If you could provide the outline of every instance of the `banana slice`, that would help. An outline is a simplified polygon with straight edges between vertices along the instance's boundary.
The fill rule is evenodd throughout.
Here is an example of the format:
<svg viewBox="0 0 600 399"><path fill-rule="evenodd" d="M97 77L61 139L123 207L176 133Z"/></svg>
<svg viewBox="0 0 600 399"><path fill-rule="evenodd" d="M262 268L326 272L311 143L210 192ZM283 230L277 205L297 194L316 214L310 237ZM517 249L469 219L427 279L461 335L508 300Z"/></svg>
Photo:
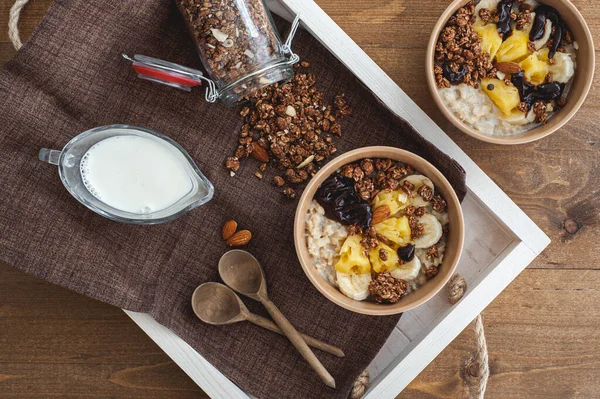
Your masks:
<svg viewBox="0 0 600 399"><path fill-rule="evenodd" d="M553 81L561 83L567 83L571 78L574 75L575 69L573 60L569 54L557 52L554 56L555 62L554 64L549 66L549 70L553 77Z"/></svg>
<svg viewBox="0 0 600 399"><path fill-rule="evenodd" d="M535 114L533 108L527 113L522 112L517 110L512 112L511 116L507 117L503 115L500 117L505 121L513 125L524 125L535 121Z"/></svg>
<svg viewBox="0 0 600 399"><path fill-rule="evenodd" d="M419 218L418 223L423 224L424 231L423 235L416 238L415 243L415 248L428 248L437 243L441 238L443 233L442 226L435 216L430 214L426 214Z"/></svg>
<svg viewBox="0 0 600 399"><path fill-rule="evenodd" d="M421 262L419 258L415 255L413 259L409 262L405 263L394 269L390 272L393 278L400 279L407 281L411 281L417 277L421 268Z"/></svg>
<svg viewBox="0 0 600 399"><path fill-rule="evenodd" d="M340 291L349 298L356 300L361 301L367 298L369 294L368 286L371 280L371 273L357 274L349 274L337 271L337 280Z"/></svg>
<svg viewBox="0 0 600 399"><path fill-rule="evenodd" d="M422 197L418 194L418 190L421 186L425 185L429 186L434 191L434 185L432 181L427 177L423 175L415 174L414 175L410 175L400 181L400 186L402 186L405 181L407 181L414 185L414 189L409 200L410 205L418 207L427 206L429 202L424 201Z"/></svg>

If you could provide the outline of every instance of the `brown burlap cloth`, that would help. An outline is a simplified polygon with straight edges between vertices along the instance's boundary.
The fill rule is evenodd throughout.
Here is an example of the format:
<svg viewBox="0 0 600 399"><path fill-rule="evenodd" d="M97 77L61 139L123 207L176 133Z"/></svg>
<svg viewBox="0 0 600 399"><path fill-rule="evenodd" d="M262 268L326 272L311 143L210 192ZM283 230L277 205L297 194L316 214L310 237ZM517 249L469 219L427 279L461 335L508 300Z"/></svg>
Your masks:
<svg viewBox="0 0 600 399"><path fill-rule="evenodd" d="M250 159L233 179L222 165L235 148L241 121L238 110L204 102L204 88L187 93L137 79L120 52L145 54L199 68L200 63L175 6L170 1L116 0L56 0L32 37L0 73L0 259L21 270L80 293L129 310L146 312L180 336L243 390L260 398L346 398L352 383L376 355L397 322L399 317L369 317L349 312L326 300L310 283L298 264L293 243L293 220L296 202L286 202L271 183L274 172L268 170L262 182L252 175L258 166ZM214 200L171 223L145 227L115 223L93 213L71 198L60 182L57 169L36 159L40 147L60 148L76 135L92 127L115 123L140 125L168 134L185 148L216 187ZM336 380L338 389L327 389L286 339L247 323L217 327L203 324L194 316L190 306L191 293L200 283L217 280L217 260L227 250L219 235L222 223L232 217L255 235L247 249L257 256L265 268L271 298L299 330L342 348L347 356L340 359L316 350L317 355ZM320 88L331 97L344 91L355 114L342 121L343 137L338 141L340 153L360 146L391 145L419 153L437 165L450 180L461 198L465 195L464 172L461 167L419 136L412 128L383 108L340 62L305 31L298 32L293 44L294 50L311 64ZM252 310L265 314L259 305L243 299ZM289 25L280 23L284 36Z"/></svg>

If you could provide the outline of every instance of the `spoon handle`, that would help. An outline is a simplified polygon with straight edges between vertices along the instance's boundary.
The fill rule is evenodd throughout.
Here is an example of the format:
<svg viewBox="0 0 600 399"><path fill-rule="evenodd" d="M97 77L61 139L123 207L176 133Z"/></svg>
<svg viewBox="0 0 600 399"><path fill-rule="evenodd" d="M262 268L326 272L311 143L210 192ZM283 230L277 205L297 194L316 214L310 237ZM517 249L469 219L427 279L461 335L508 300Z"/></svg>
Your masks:
<svg viewBox="0 0 600 399"><path fill-rule="evenodd" d="M300 333L301 337L308 345L312 347L331 354L338 357L344 357L345 355L342 349L319 340L310 336ZM270 320L257 314L249 313L247 320L254 324L271 331L279 334L284 335L280 328L274 323Z"/></svg>
<svg viewBox="0 0 600 399"><path fill-rule="evenodd" d="M290 341L302 356L316 372L324 383L331 388L335 388L335 380L318 359L302 338L300 334L280 311L275 304L265 297L259 298L264 306L275 322Z"/></svg>

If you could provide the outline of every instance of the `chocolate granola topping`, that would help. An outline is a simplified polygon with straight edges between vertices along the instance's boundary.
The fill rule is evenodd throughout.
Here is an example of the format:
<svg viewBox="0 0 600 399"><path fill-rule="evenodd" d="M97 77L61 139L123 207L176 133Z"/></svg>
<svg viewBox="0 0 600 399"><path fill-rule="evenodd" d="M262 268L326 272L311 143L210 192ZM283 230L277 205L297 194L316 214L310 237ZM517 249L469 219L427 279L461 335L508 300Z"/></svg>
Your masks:
<svg viewBox="0 0 600 399"><path fill-rule="evenodd" d="M381 191L390 192L397 189L401 189L411 196L415 190L415 186L406 179L401 188L399 182L407 176L418 172L409 165L389 159L365 159L342 166L339 171L324 181L319 188L315 197L320 204L324 206L326 215L331 218L340 221L339 216L331 213L323 202L332 201L338 206L351 208L362 206L356 202L373 206L373 200ZM362 226L354 222L341 222L349 226L349 235L362 234L361 246L365 255L381 243L390 246L394 243L377 232L374 227L367 225ZM408 217L412 240L424 234L424 227L417 219L427 213L427 207L408 206L401 211L404 216ZM433 201L433 208L441 212L445 211L447 205L445 200L440 194L434 195L433 191L428 185L422 185L416 192L426 201ZM338 194L334 195L332 190L339 190Z"/></svg>
<svg viewBox="0 0 600 399"><path fill-rule="evenodd" d="M420 186L417 192L423 199L424 201L428 202L432 200L433 196L433 190L428 185L422 184L424 185Z"/></svg>
<svg viewBox="0 0 600 399"><path fill-rule="evenodd" d="M388 255L387 251L383 248L380 248L378 254L379 258L383 261L387 261L388 259Z"/></svg>
<svg viewBox="0 0 600 399"><path fill-rule="evenodd" d="M402 297L406 295L408 289L408 285L406 281L392 277L388 271L377 274L376 276L369 284L369 293L374 296L376 301L379 303L397 303Z"/></svg>
<svg viewBox="0 0 600 399"><path fill-rule="evenodd" d="M430 279L434 277L438 274L439 270L437 267L433 266L430 267L425 270L425 275L427 279Z"/></svg>
<svg viewBox="0 0 600 399"><path fill-rule="evenodd" d="M475 5L473 0L466 5L458 9L456 13L451 17L440 35L435 48L435 57L436 65L434 69L435 78L439 88L446 88L453 84L464 83L470 86L475 86L481 78L490 77L496 77L496 71L492 64L489 53L482 51L481 46L482 39L474 29L473 24L475 17L474 13ZM488 22L491 16L483 11L483 18Z"/></svg>
<svg viewBox="0 0 600 399"><path fill-rule="evenodd" d="M439 254L438 249L436 244L434 244L428 249L426 253L426 257L431 259L435 258L439 258Z"/></svg>
<svg viewBox="0 0 600 399"><path fill-rule="evenodd" d="M433 210L437 211L438 212L443 212L446 210L447 204L445 200L441 195L438 194L434 196L433 201Z"/></svg>

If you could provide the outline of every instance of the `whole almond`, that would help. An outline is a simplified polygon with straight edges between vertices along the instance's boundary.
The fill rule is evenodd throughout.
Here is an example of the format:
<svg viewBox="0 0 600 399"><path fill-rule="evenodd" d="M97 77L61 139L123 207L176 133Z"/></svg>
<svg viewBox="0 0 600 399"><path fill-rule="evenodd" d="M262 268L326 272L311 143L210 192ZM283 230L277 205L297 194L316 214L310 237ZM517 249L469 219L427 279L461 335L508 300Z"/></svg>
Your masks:
<svg viewBox="0 0 600 399"><path fill-rule="evenodd" d="M237 232L226 241L227 246L242 246L247 244L251 240L252 236L251 232L248 230L242 230Z"/></svg>
<svg viewBox="0 0 600 399"><path fill-rule="evenodd" d="M251 156L257 160L261 162L265 163L269 161L269 156L265 148L257 144L254 144L253 149L252 153L251 151Z"/></svg>
<svg viewBox="0 0 600 399"><path fill-rule="evenodd" d="M495 66L497 70L506 74L512 74L520 72L522 69L520 65L514 62L499 62L495 64Z"/></svg>
<svg viewBox="0 0 600 399"><path fill-rule="evenodd" d="M222 232L222 236L223 240L227 240L231 237L233 236L237 229L237 222L234 220L229 220L223 225Z"/></svg>
<svg viewBox="0 0 600 399"><path fill-rule="evenodd" d="M390 215L390 209L388 205L382 205L374 210L372 219L371 224L373 226L382 222L387 219Z"/></svg>

